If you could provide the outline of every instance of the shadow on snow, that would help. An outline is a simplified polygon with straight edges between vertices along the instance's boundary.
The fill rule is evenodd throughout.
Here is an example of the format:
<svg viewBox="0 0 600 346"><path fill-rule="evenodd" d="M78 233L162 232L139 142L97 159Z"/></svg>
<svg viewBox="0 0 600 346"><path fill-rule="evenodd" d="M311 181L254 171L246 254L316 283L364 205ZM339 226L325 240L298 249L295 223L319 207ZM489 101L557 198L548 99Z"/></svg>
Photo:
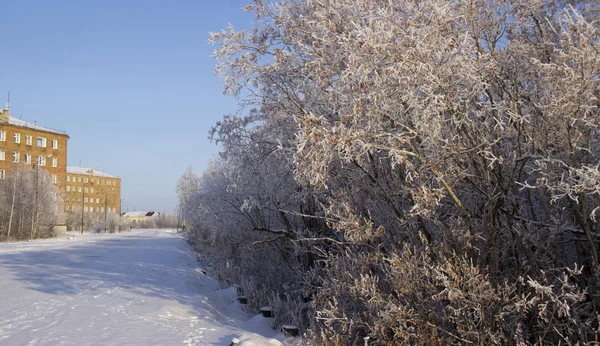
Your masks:
<svg viewBox="0 0 600 346"><path fill-rule="evenodd" d="M116 239L97 239L59 249L49 249L32 250L15 253L0 254L0 265L18 280L26 284L27 288L48 294L68 296L82 294L104 293L107 289L114 290L126 290L137 294L176 301L189 309L200 319L207 319L234 327L235 323L231 317L225 316L219 307L212 306L215 302L208 303L208 299L202 299L203 293L218 290L219 286L215 281L200 274L195 270L197 266L195 256L183 239L177 236L163 236L130 235Z"/></svg>

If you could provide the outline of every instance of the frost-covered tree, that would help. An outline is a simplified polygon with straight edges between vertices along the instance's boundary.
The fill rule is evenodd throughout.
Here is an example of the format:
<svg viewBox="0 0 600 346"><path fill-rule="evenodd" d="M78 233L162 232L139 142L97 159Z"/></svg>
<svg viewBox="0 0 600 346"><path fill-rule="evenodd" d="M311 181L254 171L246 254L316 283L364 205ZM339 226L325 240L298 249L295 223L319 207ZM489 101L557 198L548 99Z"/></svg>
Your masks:
<svg viewBox="0 0 600 346"><path fill-rule="evenodd" d="M179 208L184 220L188 220L191 221L194 217L193 206L190 201L199 188L199 183L200 177L195 173L190 165L184 173L180 178L177 186L176 191L179 197Z"/></svg>
<svg viewBox="0 0 600 346"><path fill-rule="evenodd" d="M26 168L17 165L10 176L0 181L0 232L2 240L18 240L49 237L53 235L53 228L62 216L62 200L57 186L51 183L50 177L46 171Z"/></svg>
<svg viewBox="0 0 600 346"><path fill-rule="evenodd" d="M208 233L220 224L230 246L249 246L248 238L262 231L268 234L253 245L300 255L291 266L299 275L281 271L294 284L301 286L305 295L314 295L312 336L324 344L580 344L598 342L599 275L598 224L595 219L600 204L599 137L600 67L598 3L594 1L493 0L483 1L280 0L272 4L256 0L245 9L257 14L253 31L225 30L211 35L226 93L255 108L244 117L228 116L213 130L213 137L223 145L223 154L213 170L204 174L194 201L197 215L214 214L203 226ZM240 276L266 278L258 267ZM292 262L276 261L282 267Z"/></svg>

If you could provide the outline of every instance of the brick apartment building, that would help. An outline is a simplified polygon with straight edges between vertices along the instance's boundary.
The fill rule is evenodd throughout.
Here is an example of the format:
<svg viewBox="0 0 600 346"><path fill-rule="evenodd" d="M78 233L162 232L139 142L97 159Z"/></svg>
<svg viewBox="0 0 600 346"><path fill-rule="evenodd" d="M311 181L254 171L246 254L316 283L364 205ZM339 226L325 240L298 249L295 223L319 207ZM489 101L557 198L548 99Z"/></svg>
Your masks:
<svg viewBox="0 0 600 346"><path fill-rule="evenodd" d="M120 197L121 185L120 178L90 169L74 167L67 167L67 142L69 137L65 132L40 126L10 117L9 109L0 109L0 179L4 179L12 174L14 168L20 165L34 169L42 169L48 172L53 183L58 185L64 202L64 212L79 211L83 208L85 212L102 213L106 211L112 213L120 213Z"/></svg>
<svg viewBox="0 0 600 346"><path fill-rule="evenodd" d="M79 213L83 207L83 212L105 213L120 213L120 195L121 183L120 178L102 172L87 168L73 167L68 166L67 169L65 196L65 211L70 212L78 211Z"/></svg>
<svg viewBox="0 0 600 346"><path fill-rule="evenodd" d="M9 109L2 109L0 113L0 180L10 175L17 164L34 169L44 169L50 176L52 183L57 184L60 191L64 191L66 184L67 150L67 143L69 136L64 132L43 127L10 117Z"/></svg>

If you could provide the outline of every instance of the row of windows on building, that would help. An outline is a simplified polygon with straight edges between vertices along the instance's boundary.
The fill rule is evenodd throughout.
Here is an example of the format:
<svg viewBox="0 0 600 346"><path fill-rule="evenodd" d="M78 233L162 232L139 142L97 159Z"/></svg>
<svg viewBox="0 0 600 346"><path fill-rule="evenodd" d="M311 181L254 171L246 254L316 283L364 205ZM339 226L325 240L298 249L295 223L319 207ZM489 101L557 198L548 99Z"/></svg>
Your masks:
<svg viewBox="0 0 600 346"><path fill-rule="evenodd" d="M88 197L84 197L83 199L84 203L97 204L103 204L107 203L110 204L112 199L108 198L106 200L103 198ZM67 196L65 199L66 202L80 202L82 201L82 197L78 196L78 197L71 196Z"/></svg>
<svg viewBox="0 0 600 346"><path fill-rule="evenodd" d="M46 156L37 155L36 160L37 164L41 166L46 166ZM17 163L21 162L21 153L17 152L13 152L12 158L12 162ZM24 154L23 160L25 164L32 164L32 154ZM58 157L51 157L51 167L58 167ZM6 161L6 150L0 150L0 161Z"/></svg>
<svg viewBox="0 0 600 346"><path fill-rule="evenodd" d="M84 209L85 212L104 212L105 210L105 208L103 207L91 207L85 206ZM78 209L78 207L74 206L68 206L66 207L67 211L74 211ZM116 208L106 208L107 213L108 212L116 213L117 212Z"/></svg>
<svg viewBox="0 0 600 346"><path fill-rule="evenodd" d="M89 182L97 184L113 186L117 186L117 181L94 179L95 178L89 179L85 176L82 180L82 177L72 177L68 175L67 176L67 182L77 182L81 183L83 180L83 183L87 183ZM93 193L93 188L92 191Z"/></svg>
<svg viewBox="0 0 600 346"><path fill-rule="evenodd" d="M57 174L52 174L50 175L51 183L56 184L58 184ZM6 177L6 172L4 169L0 169L0 179L5 179Z"/></svg>
<svg viewBox="0 0 600 346"><path fill-rule="evenodd" d="M36 139L36 143L38 147L43 147L44 149L47 145L47 139L44 137L37 137ZM13 138L14 143L20 144L21 142L21 134L17 133L14 133ZM28 145L32 145L33 141L33 137L29 135L25 135L25 144ZM6 131L0 131L0 141L6 141ZM53 140L51 141L52 145L52 149L58 149L58 140Z"/></svg>
<svg viewBox="0 0 600 346"><path fill-rule="evenodd" d="M86 193L94 193L95 190L96 192L97 193L105 193L104 189L98 189L94 190L94 188L83 187L83 192ZM82 188L81 186L77 187L73 186L66 186L66 191L69 192L82 192ZM114 189L110 189L106 191L107 194L113 194L115 193Z"/></svg>

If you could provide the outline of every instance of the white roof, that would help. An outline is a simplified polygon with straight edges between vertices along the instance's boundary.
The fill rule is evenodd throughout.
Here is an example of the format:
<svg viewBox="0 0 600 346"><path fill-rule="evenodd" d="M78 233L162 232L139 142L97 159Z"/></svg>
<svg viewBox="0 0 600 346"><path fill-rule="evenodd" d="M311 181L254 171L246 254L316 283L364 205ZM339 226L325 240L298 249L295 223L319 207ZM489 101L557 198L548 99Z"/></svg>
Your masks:
<svg viewBox="0 0 600 346"><path fill-rule="evenodd" d="M110 175L106 173L91 169L91 168L76 167L68 166L67 169L67 173L73 174L86 175L94 176L99 177L118 178L118 177Z"/></svg>
<svg viewBox="0 0 600 346"><path fill-rule="evenodd" d="M141 217L148 217L157 216L161 213L150 211L131 211L123 214L123 217L130 217L134 218Z"/></svg>
<svg viewBox="0 0 600 346"><path fill-rule="evenodd" d="M55 133L63 135L67 135L66 132L49 128L44 127L29 123L25 121L11 117L9 117L8 123L15 126L24 127L33 129L48 132Z"/></svg>

